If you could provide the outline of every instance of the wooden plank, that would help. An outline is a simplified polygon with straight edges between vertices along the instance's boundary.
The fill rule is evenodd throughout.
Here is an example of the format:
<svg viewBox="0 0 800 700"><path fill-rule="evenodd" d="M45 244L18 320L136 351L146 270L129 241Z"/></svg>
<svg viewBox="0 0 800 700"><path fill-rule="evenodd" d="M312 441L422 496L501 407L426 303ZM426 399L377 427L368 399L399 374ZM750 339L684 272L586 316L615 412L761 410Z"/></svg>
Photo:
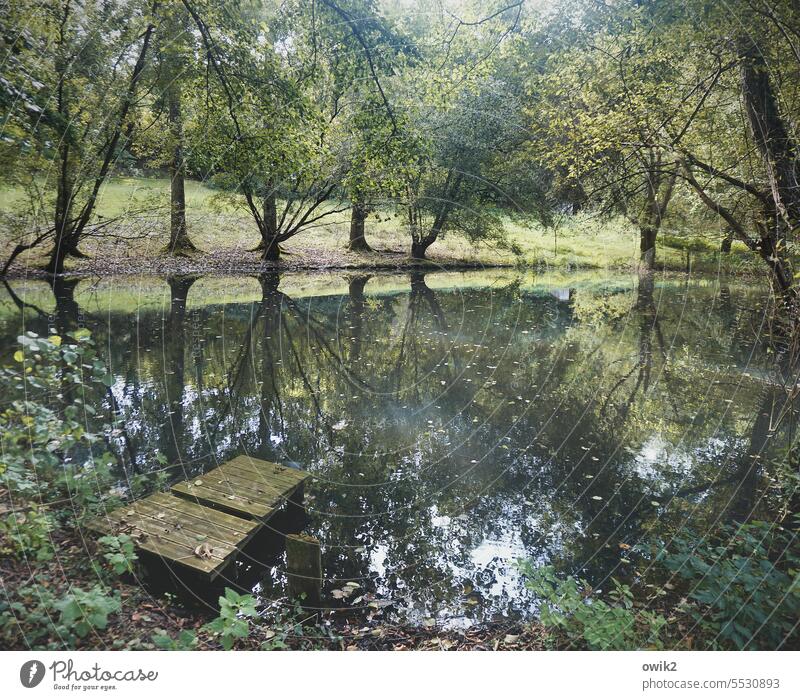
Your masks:
<svg viewBox="0 0 800 700"><path fill-rule="evenodd" d="M204 542L208 543L212 550L208 558L222 561L232 552L236 550L236 544L219 540L206 534L191 532L182 528L176 529L173 524L138 510L127 508L114 511L104 516L102 520L117 534L132 531L138 531L159 542L166 541L184 549L184 554L193 554L196 548ZM134 514L130 515L132 509Z"/></svg>
<svg viewBox="0 0 800 700"><path fill-rule="evenodd" d="M160 557L170 563L175 563L201 573L213 579L229 562L261 526L257 522L234 517L203 506L199 506L167 494L159 493L109 513L92 523L93 529L108 534L132 533L144 535L135 539L137 548ZM196 556L195 549L206 542L211 549L207 557Z"/></svg>
<svg viewBox="0 0 800 700"><path fill-rule="evenodd" d="M235 466L255 472L259 474L270 476L274 475L278 480L285 479L292 483L303 481L311 477L310 473L275 463L257 459L249 456L240 455L220 466L226 466L230 465Z"/></svg>
<svg viewBox="0 0 800 700"><path fill-rule="evenodd" d="M249 480L253 483L259 485L268 484L285 492L288 489L294 490L299 485L303 483L306 479L294 479L289 476L285 476L278 474L265 474L262 472L253 471L249 468L236 464L228 463L208 473L211 474L222 474Z"/></svg>
<svg viewBox="0 0 800 700"><path fill-rule="evenodd" d="M264 523L295 494L301 494L303 483L311 477L309 473L247 456L239 456L201 476L175 484L169 493L158 493L107 514L92 524L94 530L110 534L132 533L138 549L158 556L170 563L180 565L214 578L236 555L253 535L260 530ZM196 549L204 545L209 547L206 556L198 556Z"/></svg>
<svg viewBox="0 0 800 700"><path fill-rule="evenodd" d="M238 494L232 489L223 485L207 486L204 479L203 485L196 485L192 482L182 482L173 486L171 490L173 494L188 499L205 506L222 510L240 517L262 520L272 515L277 509L275 502L266 502L242 496Z"/></svg>
<svg viewBox="0 0 800 700"><path fill-rule="evenodd" d="M172 493L180 497L242 517L253 518L264 521L273 515L310 476L310 474L274 463L240 455L199 477L181 482L172 487Z"/></svg>
<svg viewBox="0 0 800 700"><path fill-rule="evenodd" d="M237 472L230 471L228 467L221 467L200 478L204 483L212 488L224 486L246 497L272 503L277 502L286 495L286 489L276 487L274 483L256 478L252 478Z"/></svg>
<svg viewBox="0 0 800 700"><path fill-rule="evenodd" d="M172 487L173 492L176 487L180 487L182 491L191 495L199 495L210 496L214 494L221 498L241 504L253 504L267 506L271 506L281 497L281 492L276 490L269 492L262 489L257 490L253 484L244 482L236 482L221 475L210 473L202 477L186 481L180 482Z"/></svg>
<svg viewBox="0 0 800 700"><path fill-rule="evenodd" d="M202 518L208 519L218 527L225 527L234 532L239 532L243 528L253 527L253 523L249 520L244 519L203 506L198 505L188 500L176 497L168 493L158 491L147 498L150 502L157 503L166 508L170 508Z"/></svg>
<svg viewBox="0 0 800 700"><path fill-rule="evenodd" d="M183 512L163 507L156 503L150 503L145 499L131 504L136 513L146 517L154 518L163 523L165 528L182 532L190 533L194 536L206 536L220 542L235 546L241 541L242 537L246 536L248 530L234 531L224 528L216 528L212 522Z"/></svg>

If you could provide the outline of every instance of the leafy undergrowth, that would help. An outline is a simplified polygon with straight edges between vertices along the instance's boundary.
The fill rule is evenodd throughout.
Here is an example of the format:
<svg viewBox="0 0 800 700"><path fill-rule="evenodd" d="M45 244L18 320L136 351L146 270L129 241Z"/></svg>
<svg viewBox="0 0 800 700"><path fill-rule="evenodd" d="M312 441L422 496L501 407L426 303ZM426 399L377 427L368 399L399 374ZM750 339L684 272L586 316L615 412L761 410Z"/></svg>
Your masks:
<svg viewBox="0 0 800 700"><path fill-rule="evenodd" d="M519 564L527 585L540 599L540 621L545 629L544 645L556 649L624 650L647 649L766 650L800 649L800 553L796 519L785 524L755 521L744 524L720 526L716 531L703 534L686 531L665 546L658 543L635 547L648 563L646 575L640 576L634 587L611 578L604 593L582 578L558 576L552 566L536 567L525 561Z"/></svg>

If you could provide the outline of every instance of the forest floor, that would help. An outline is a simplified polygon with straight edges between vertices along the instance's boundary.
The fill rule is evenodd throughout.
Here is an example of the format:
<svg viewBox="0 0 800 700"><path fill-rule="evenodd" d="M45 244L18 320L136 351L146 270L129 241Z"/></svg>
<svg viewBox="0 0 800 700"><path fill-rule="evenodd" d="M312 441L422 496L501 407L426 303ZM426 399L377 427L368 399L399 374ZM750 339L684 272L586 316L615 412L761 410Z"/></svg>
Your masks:
<svg viewBox="0 0 800 700"><path fill-rule="evenodd" d="M347 250L348 211L332 214L311 230L304 231L282 244L283 254L279 263L264 263L254 249L260 240L249 213L200 182L187 182L187 217L189 233L198 251L184 256L167 255L164 250L168 240L168 180L155 178L115 178L105 185L98 208L98 215L114 222L105 229L102 237L86 239L80 248L88 257L67 261L69 273L101 275L120 274L255 274L266 269L295 270L341 270L354 269L399 270L422 266L432 269L515 267L627 270L636 266L638 237L632 227L621 220L602 220L589 215L570 217L548 229L533 221L506 218L507 246L485 242L474 245L458 235L446 235L431 245L426 262L412 259L409 254L410 242L398 214L378 209L369 216L366 225L366 237L373 250L364 254ZM719 245L713 230L707 239L693 239L692 268L697 271L719 272L721 267L737 269L746 264L746 257L736 250L722 264L713 250ZM7 258L13 247L13 216L25 208L22 192L0 188L0 261ZM659 266L669 270L684 271L688 256L681 238L668 235L670 246L661 245L658 252ZM46 249L24 253L10 270L13 277L40 276Z"/></svg>

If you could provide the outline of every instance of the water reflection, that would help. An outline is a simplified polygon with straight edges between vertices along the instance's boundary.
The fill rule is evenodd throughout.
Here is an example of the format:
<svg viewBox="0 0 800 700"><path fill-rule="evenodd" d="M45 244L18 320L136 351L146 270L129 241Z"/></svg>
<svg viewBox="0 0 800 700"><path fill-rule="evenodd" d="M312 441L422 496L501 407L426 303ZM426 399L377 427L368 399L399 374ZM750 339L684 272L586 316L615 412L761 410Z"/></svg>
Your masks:
<svg viewBox="0 0 800 700"><path fill-rule="evenodd" d="M126 427L117 447L127 473L162 469L159 453L177 478L199 473L241 452L300 466L314 473L309 529L323 541L325 571L331 588L349 580L394 601L403 614L474 619L526 611L532 605L513 567L516 557L530 557L595 580L632 574L638 564L627 548L670 524L701 525L711 518L744 519L758 514L765 456L775 443L774 412L786 409L787 395L757 337L763 297L745 287L708 280L576 276L553 279L414 273L402 276L352 274L320 286L317 279L266 274L256 279L173 277L166 280L56 281L49 291L32 284L6 290L0 329L9 355L22 324L42 334L55 327L62 335L88 324L109 360L115 379L106 408L122 413ZM267 573L280 584L279 561Z"/></svg>

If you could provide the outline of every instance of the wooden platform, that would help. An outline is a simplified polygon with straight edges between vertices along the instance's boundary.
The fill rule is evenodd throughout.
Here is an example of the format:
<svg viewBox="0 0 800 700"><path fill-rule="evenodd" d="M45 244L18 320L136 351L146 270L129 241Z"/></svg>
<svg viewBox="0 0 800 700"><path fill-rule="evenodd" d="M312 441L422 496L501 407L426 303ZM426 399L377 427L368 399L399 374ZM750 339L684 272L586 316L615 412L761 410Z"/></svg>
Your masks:
<svg viewBox="0 0 800 700"><path fill-rule="evenodd" d="M200 477L181 482L173 486L171 490L174 495L241 517L267 521L300 488L310 475L302 471L241 455Z"/></svg>
<svg viewBox="0 0 800 700"><path fill-rule="evenodd" d="M154 554L171 563L186 567L213 579L233 560L241 549L287 501L302 503L303 485L311 475L306 472L241 455L201 476L174 485L169 493L157 493L111 512L94 522L92 528L104 534L128 534L133 538L138 549Z"/></svg>

